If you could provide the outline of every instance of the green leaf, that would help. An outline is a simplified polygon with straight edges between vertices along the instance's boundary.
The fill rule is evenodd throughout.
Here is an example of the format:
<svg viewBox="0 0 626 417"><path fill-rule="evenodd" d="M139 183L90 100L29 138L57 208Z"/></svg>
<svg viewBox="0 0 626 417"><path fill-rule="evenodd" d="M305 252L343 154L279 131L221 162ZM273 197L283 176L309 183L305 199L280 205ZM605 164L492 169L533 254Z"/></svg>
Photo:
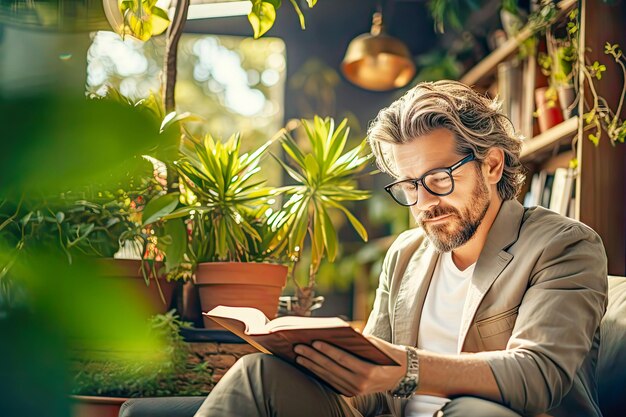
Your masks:
<svg viewBox="0 0 626 417"><path fill-rule="evenodd" d="M254 31L254 38L257 39L267 32L274 24L276 17L276 2L265 0L252 0L252 7L251 11L248 15L248 19Z"/></svg>
<svg viewBox="0 0 626 417"><path fill-rule="evenodd" d="M164 233L170 237L171 243L166 249L166 262L168 265L168 270L171 270L170 266L173 267L183 262L187 244L187 231L184 223L182 219L175 219L165 222L164 229Z"/></svg>
<svg viewBox="0 0 626 417"><path fill-rule="evenodd" d="M283 149L287 154L287 155L291 157L298 166L304 167L304 156L299 147L294 140L289 134L285 134L281 139L281 145Z"/></svg>
<svg viewBox="0 0 626 417"><path fill-rule="evenodd" d="M151 18L152 24L152 31L151 35L156 36L161 34L166 31L169 26L170 22L169 16L166 11L158 7L153 7L151 10L152 14Z"/></svg>
<svg viewBox="0 0 626 417"><path fill-rule="evenodd" d="M320 172L320 167L318 164L318 160L311 154L307 154L305 158L305 166L306 170L305 171L310 182L314 182L319 178Z"/></svg>
<svg viewBox="0 0 626 417"><path fill-rule="evenodd" d="M306 179L296 171L289 166L285 163L276 157L275 158L276 160L283 168L288 174L292 178L300 183L306 183Z"/></svg>
<svg viewBox="0 0 626 417"><path fill-rule="evenodd" d="M347 119L344 119L340 124L335 131L332 138L331 145L328 151L327 160L328 166L332 166L344 150L349 134L349 129L344 129L347 123Z"/></svg>
<svg viewBox="0 0 626 417"><path fill-rule="evenodd" d="M192 207L182 207L177 210L175 210L169 214L166 214L161 217L161 220L165 220L169 221L173 219L178 219L182 217L186 217L190 214L195 211L200 212L207 210L211 210L207 207L203 207L205 208L194 206Z"/></svg>
<svg viewBox="0 0 626 417"><path fill-rule="evenodd" d="M323 234L324 234L323 227L323 223L322 212L321 212L318 204L315 204L315 211L314 215L312 219L313 225L313 232L310 236L312 249L311 252L311 262L314 267L313 269L315 270L317 265L320 263L323 256L325 247L324 243Z"/></svg>
<svg viewBox="0 0 626 417"><path fill-rule="evenodd" d="M342 211L346 216L352 225L355 230L359 235L363 241L367 242L368 238L367 232L365 228L359 220L344 206L340 204L336 203L331 200L328 200L328 204Z"/></svg>
<svg viewBox="0 0 626 417"><path fill-rule="evenodd" d="M160 131L162 132L166 130L171 127L171 126L181 122L201 122L206 120L202 117L189 112L185 112L181 113L172 112L165 116L161 124Z"/></svg>
<svg viewBox="0 0 626 417"><path fill-rule="evenodd" d="M335 260L337 253L338 241L337 234L330 218L325 208L321 206L321 210L323 222L323 237L328 254L328 259L331 263Z"/></svg>
<svg viewBox="0 0 626 417"><path fill-rule="evenodd" d="M304 198L296 204L297 210L296 214L292 217L290 221L294 222L293 231L290 235L290 250L293 252L297 252L297 256L300 257L303 250L304 242L306 235L309 221L308 212L308 205L309 199Z"/></svg>
<svg viewBox="0 0 626 417"><path fill-rule="evenodd" d="M180 193L176 192L174 193L170 193L158 196L147 203L143 211L142 220L142 225L150 224L173 212L179 202Z"/></svg>
<svg viewBox="0 0 626 417"><path fill-rule="evenodd" d="M228 231L227 230L227 226L225 220L217 225L217 231L218 233L216 245L216 254L219 259L223 260L227 257L229 250L227 238Z"/></svg>

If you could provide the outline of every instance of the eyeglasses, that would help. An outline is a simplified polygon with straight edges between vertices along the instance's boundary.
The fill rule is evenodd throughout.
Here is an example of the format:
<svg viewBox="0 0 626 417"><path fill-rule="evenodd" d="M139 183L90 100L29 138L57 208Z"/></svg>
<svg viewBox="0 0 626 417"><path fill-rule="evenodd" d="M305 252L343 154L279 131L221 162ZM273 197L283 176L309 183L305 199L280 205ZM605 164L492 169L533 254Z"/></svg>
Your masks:
<svg viewBox="0 0 626 417"><path fill-rule="evenodd" d="M474 154L470 154L448 168L437 168L429 171L419 178L402 180L389 184L383 188L389 193L398 204L405 206L414 206L418 201L418 185L422 185L428 192L436 196L445 196L451 194L454 190L454 181L452 172L467 163L475 160Z"/></svg>

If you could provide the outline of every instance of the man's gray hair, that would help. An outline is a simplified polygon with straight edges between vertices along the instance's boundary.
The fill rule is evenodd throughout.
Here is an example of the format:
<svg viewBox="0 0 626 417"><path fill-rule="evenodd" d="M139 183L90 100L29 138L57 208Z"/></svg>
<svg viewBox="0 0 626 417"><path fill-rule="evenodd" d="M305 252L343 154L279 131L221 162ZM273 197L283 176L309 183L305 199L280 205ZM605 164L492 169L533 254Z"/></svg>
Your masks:
<svg viewBox="0 0 626 417"><path fill-rule="evenodd" d="M481 95L462 83L447 81L425 82L417 85L388 107L381 110L368 128L368 140L380 169L394 176L398 177L390 145L408 143L439 128L445 128L453 133L456 141L456 152L461 155L473 153L478 161L482 161L490 148L499 148L504 151L505 163L502 177L497 186L498 193L503 200L515 199L524 181L523 168L520 161L521 139L515 132L510 120L501 112L498 102Z"/></svg>

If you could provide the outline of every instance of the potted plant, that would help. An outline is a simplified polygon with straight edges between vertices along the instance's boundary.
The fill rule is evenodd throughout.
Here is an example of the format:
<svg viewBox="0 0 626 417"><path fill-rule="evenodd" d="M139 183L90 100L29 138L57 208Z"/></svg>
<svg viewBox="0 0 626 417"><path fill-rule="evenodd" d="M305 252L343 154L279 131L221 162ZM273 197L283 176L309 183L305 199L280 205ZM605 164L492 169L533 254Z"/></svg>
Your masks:
<svg viewBox="0 0 626 417"><path fill-rule="evenodd" d="M365 228L345 206L345 201L366 199L369 194L356 189L355 176L363 170L371 156L365 154L365 141L344 153L349 133L345 119L336 129L333 120L316 117L311 125L303 121L308 140L308 151L303 150L288 133L280 139L289 163L276 158L295 183L275 188L265 186L265 180L260 175L260 163L273 141L269 141L250 154L240 154L240 138L236 134L223 143L207 135L203 139L192 138L182 150L182 158L174 163L180 176L181 191L157 197L145 209L153 213L146 221L155 223L158 241L164 239L164 245L156 244L165 255L165 263L170 274L193 275L200 290L202 309L206 311L220 304L255 307L272 319L276 314L279 296L285 284L290 263L292 278L295 264L301 259L306 243L310 242L311 260L308 283L303 286L297 285L297 301L294 311L304 315L313 304L315 277L324 256L333 261L338 253L338 234L328 214L335 209L344 214L363 239L368 238ZM206 319L204 327L219 328ZM285 202L276 208L282 196Z"/></svg>
<svg viewBox="0 0 626 417"><path fill-rule="evenodd" d="M153 314L167 311L171 302L174 283L165 282L164 276L159 273L160 266L154 259L142 261L141 250L150 233L141 227L141 214L146 201L153 196L162 192L162 187L153 176L152 164L137 157L125 178L112 185L95 184L69 188L59 194L23 196L18 207L4 207L3 211L14 211L4 224L3 232L12 237L13 245L21 251L28 251L31 246L51 248L66 258L69 264L73 264L77 257L93 258L94 272L115 280L122 279L139 300L143 300Z"/></svg>
<svg viewBox="0 0 626 417"><path fill-rule="evenodd" d="M361 238L366 241L368 236L365 228L346 206L345 202L368 199L370 192L357 189L356 179L372 158L366 151L367 146L365 140L345 153L349 132L346 118L336 127L333 119L315 116L311 124L304 119L301 124L306 134L306 145L300 146L287 131L284 135L281 144L288 158L288 163L277 159L287 173L295 183L281 188L280 192L288 198L280 211L273 214L269 220L273 229L282 231L275 236L276 250L286 250L295 263L301 260L307 243L309 244L310 263L308 269L308 279L306 285L300 285L295 279L292 268L292 278L296 288L296 295L290 299L291 309L296 315L308 315L316 303L315 294L316 276L324 256L332 263L338 254L339 242L337 231L330 216L330 211L337 211L343 214Z"/></svg>
<svg viewBox="0 0 626 417"><path fill-rule="evenodd" d="M158 248L165 256L165 264L169 274L175 276L190 276L193 272L204 312L220 304L256 307L270 317L274 317L277 311L278 299L286 280L287 270L285 253L280 253L270 246L277 231L270 228L267 221L273 203L275 190L264 186L264 180L259 178L259 163L266 154L271 140L251 153L240 154L240 136L234 135L223 143L207 135L201 139L190 136L186 146L181 147L181 157L174 165L179 175L181 191L154 198L145 209L154 214L145 219L147 223L156 222ZM217 328L209 320L205 320L205 328Z"/></svg>
<svg viewBox="0 0 626 417"><path fill-rule="evenodd" d="M546 95L557 97L563 114L563 118L567 119L576 114L576 87L575 89L576 73L575 69L578 56L577 39L576 39L578 28L576 21L578 13L578 9L574 9L569 13L565 36L559 38L555 33L555 27L549 26L546 30L546 35L548 54L540 53L538 57L538 63L543 73L549 78L550 90ZM554 98L550 102L555 105Z"/></svg>
<svg viewBox="0 0 626 417"><path fill-rule="evenodd" d="M589 89L591 100L583 106L586 111L583 115L585 136L598 146L603 130L607 133L611 144L622 143L626 140L626 122L620 118L626 95L626 84L622 82L617 106L613 109L608 104L606 99L597 93L596 82L601 80L607 67L598 61L589 62L587 58L579 59L579 36L580 24L578 18L580 9L576 8L569 13L565 29L567 34L561 39L557 39L551 31L547 32L549 55L540 55L538 61L544 73L549 76L552 90L556 90L558 97L565 116L571 116L577 113L577 105L580 98L580 93L577 89L577 77L583 77L583 82ZM604 52L609 57L615 62L622 74L622 79L626 79L626 60L623 53L618 44L606 42Z"/></svg>

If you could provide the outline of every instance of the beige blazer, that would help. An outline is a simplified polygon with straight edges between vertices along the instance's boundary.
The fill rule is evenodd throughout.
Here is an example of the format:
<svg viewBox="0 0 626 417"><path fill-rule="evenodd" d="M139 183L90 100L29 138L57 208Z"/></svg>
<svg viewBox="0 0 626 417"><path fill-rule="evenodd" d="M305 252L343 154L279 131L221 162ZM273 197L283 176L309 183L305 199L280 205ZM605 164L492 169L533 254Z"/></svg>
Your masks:
<svg viewBox="0 0 626 417"><path fill-rule="evenodd" d="M502 205L476 265L463 311L458 348L458 352L476 352L489 363L499 387L504 404L522 414L531 416L546 413L553 416L601 416L597 399L595 373L599 343L599 325L607 305L607 271L606 256L600 237L585 225L542 208L525 209L516 201L506 201ZM375 335L396 344L416 346L422 309L435 266L439 256L420 229L412 229L400 235L387 253L376 294L375 303L364 333ZM400 416L407 401L394 400L387 395L376 395L363 403L369 411L380 411L380 400L385 396L393 415Z"/></svg>

